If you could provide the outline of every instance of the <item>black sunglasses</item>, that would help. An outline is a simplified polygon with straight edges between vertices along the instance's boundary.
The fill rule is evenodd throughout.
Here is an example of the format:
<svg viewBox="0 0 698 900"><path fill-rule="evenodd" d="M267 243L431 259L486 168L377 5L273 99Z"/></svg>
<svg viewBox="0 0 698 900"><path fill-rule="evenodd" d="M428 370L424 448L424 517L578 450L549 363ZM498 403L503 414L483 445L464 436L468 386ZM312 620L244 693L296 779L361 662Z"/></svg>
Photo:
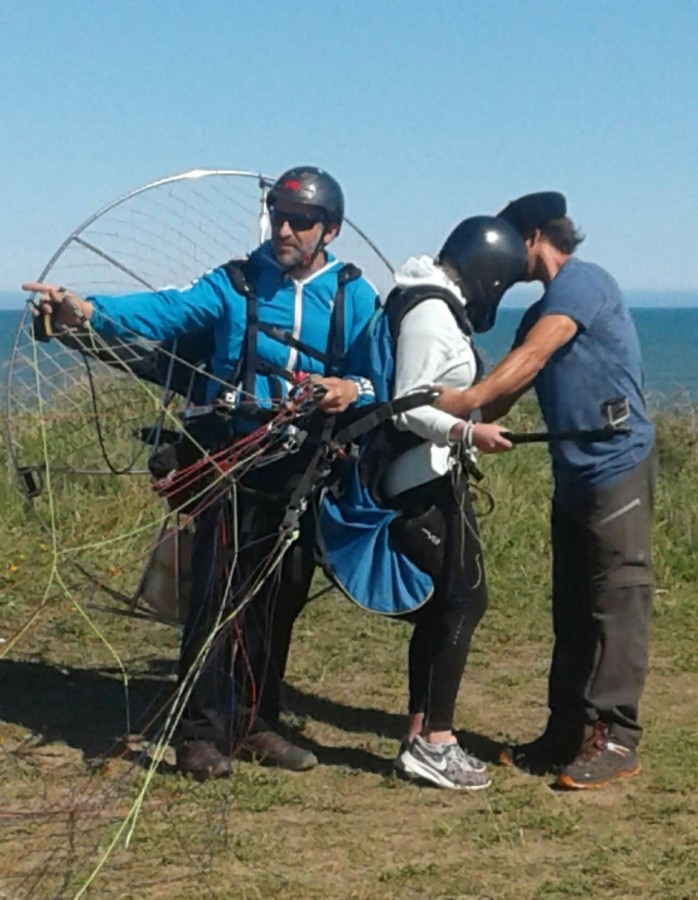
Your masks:
<svg viewBox="0 0 698 900"><path fill-rule="evenodd" d="M271 209L270 216L272 225L276 227L281 227L285 221L294 232L308 231L321 221L318 217L310 214L294 213L286 213L281 210Z"/></svg>

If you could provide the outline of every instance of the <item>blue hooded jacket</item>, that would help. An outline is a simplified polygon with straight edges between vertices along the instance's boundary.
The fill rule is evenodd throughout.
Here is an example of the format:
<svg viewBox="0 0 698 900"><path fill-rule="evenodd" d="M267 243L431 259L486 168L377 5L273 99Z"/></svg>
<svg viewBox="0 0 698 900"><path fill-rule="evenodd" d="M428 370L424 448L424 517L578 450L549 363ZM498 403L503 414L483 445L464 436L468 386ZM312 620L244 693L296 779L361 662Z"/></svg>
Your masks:
<svg viewBox="0 0 698 900"><path fill-rule="evenodd" d="M118 296L97 295L87 298L93 303L92 328L105 338L131 340L137 335L159 343L197 331L211 331L213 350L209 366L212 376L207 385L206 400L210 401L231 381L243 351L247 316L246 298L234 288L224 267L219 267L205 274L183 290L171 289ZM276 263L268 241L250 255L246 268L247 274L255 289L259 322L280 329L314 350L323 353L327 352L332 312L342 263L328 252L325 266L303 281L294 281ZM361 375L366 371L365 362L357 356L354 346L376 309L378 300L376 291L364 278L360 277L345 284L344 343L346 355L342 360L330 359L328 365L260 330L257 340L258 362L278 369L322 375L334 374L356 380L359 392L357 406L375 400L372 384ZM290 385L279 375L257 372L254 397L258 406L269 407L272 398L286 397Z"/></svg>

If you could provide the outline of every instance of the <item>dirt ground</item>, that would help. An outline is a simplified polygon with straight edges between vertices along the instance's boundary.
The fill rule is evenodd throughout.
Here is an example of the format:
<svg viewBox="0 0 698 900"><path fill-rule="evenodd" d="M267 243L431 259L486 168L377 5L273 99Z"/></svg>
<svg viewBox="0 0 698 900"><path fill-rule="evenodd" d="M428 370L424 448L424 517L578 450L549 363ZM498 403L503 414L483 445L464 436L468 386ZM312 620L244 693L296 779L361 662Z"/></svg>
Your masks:
<svg viewBox="0 0 698 900"><path fill-rule="evenodd" d="M491 789L473 794L443 791L396 780L390 768L402 732L408 626L363 615L335 597L327 596L311 604L298 625L285 701L287 726L298 741L316 752L321 765L306 774L284 773L240 761L231 780L201 785L174 773L168 753L150 783L126 847L127 826L146 776L142 744L116 739L140 727L171 688L176 632L146 623L126 623L124 641L147 635L128 664L131 722L124 720L124 687L113 667L100 662L60 664L53 640L26 658L0 661L0 767L3 799L0 811L0 897L337 897L358 898L427 897L525 898L585 896L599 892L619 897L694 897L698 886L698 675L677 669L671 630L660 635L644 704L643 774L600 792L572 794L551 790L550 781L494 766ZM460 696L458 718L466 745L487 759L495 760L499 740L533 737L545 721L544 696L549 647L547 640L502 640L497 610L478 632Z"/></svg>

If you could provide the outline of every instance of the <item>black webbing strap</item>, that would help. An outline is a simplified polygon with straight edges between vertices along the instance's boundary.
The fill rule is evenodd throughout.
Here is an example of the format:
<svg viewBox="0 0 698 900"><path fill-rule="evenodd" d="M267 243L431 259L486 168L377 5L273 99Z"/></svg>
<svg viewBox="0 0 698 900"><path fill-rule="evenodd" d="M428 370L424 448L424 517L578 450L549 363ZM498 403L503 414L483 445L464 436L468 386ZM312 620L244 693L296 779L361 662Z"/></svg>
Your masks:
<svg viewBox="0 0 698 900"><path fill-rule="evenodd" d="M326 366L330 360L329 355L313 348L296 338L289 332L282 329L277 326L273 326L265 323L259 323L258 330L285 345L293 348L304 354L321 362Z"/></svg>
<svg viewBox="0 0 698 900"><path fill-rule="evenodd" d="M473 330L465 305L449 289L439 285L426 284L409 287L395 287L388 296L384 305L394 346L396 346L402 321L407 314L422 302L428 299L440 299L445 303L451 312L461 332L468 338L472 337ZM484 370L483 362L475 346L471 343L471 347L476 363L476 370L474 383L481 380Z"/></svg>
<svg viewBox="0 0 698 900"><path fill-rule="evenodd" d="M257 373L265 375L274 375L289 382L293 382L295 376L293 372L283 367L275 365L271 363L258 361L257 366Z"/></svg>
<svg viewBox="0 0 698 900"><path fill-rule="evenodd" d="M330 323L326 356L326 365L332 363L334 373L343 371L345 356L345 288L348 283L361 277L362 273L360 269L351 263L347 263L340 270L338 274L338 286L334 301Z"/></svg>
<svg viewBox="0 0 698 900"><path fill-rule="evenodd" d="M351 443L359 437L394 416L420 406L432 405L438 395L436 391L429 390L410 394L393 401L377 405L369 412L332 436L336 421L336 416L326 416L319 439L318 445L292 493L280 528L281 532L287 534L296 530L301 516L307 507L309 498L317 485L328 473L328 460L334 448Z"/></svg>
<svg viewBox="0 0 698 900"><path fill-rule="evenodd" d="M319 436L319 442L307 466L291 494L280 528L281 533L290 533L297 530L300 517L307 508L308 498L316 486L327 474L327 468L326 463L332 447L331 439L336 417L328 414L325 418L322 430Z"/></svg>
<svg viewBox="0 0 698 900"><path fill-rule="evenodd" d="M223 266L235 291L243 296L246 301L246 328L242 352L231 381L235 384L242 374L242 387L246 397L251 397L255 395L256 388L257 358L257 339L259 324L256 293L253 285L249 277L249 260L231 260Z"/></svg>
<svg viewBox="0 0 698 900"><path fill-rule="evenodd" d="M398 286L390 292L384 306L385 313L388 317L391 336L395 344L397 343L401 322L410 311L427 299L440 299L447 305L455 319L460 330L469 337L472 333L473 329L468 317L465 306L449 289L438 285L426 284L403 288Z"/></svg>
<svg viewBox="0 0 698 900"><path fill-rule="evenodd" d="M438 392L430 389L409 394L388 402L371 406L370 410L339 431L334 436L333 441L335 445L343 446L354 442L361 436L395 416L419 407L433 404L438 396Z"/></svg>
<svg viewBox="0 0 698 900"><path fill-rule="evenodd" d="M338 273L338 287L333 304L327 349L324 353L308 345L283 329L259 321L255 288L249 276L249 260L231 260L223 266L234 289L246 298L246 327L242 352L231 381L236 383L242 375L242 387L248 397L255 395L255 374L273 374L287 381L293 381L293 374L287 369L267 363L260 363L258 359L257 340L260 331L270 337L322 363L326 371L332 363L332 371L341 371L345 356L344 345L345 323L345 285L361 276L361 270L351 263L345 264Z"/></svg>

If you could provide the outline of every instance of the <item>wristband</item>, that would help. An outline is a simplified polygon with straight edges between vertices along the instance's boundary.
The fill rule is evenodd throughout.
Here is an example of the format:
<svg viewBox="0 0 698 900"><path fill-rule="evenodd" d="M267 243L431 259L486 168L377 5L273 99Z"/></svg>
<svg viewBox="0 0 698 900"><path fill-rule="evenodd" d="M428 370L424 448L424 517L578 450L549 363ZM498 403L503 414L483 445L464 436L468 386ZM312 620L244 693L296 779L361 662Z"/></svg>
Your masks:
<svg viewBox="0 0 698 900"><path fill-rule="evenodd" d="M474 427L473 422L467 421L463 430L461 439L464 446L467 450L471 450L473 447L473 435Z"/></svg>

